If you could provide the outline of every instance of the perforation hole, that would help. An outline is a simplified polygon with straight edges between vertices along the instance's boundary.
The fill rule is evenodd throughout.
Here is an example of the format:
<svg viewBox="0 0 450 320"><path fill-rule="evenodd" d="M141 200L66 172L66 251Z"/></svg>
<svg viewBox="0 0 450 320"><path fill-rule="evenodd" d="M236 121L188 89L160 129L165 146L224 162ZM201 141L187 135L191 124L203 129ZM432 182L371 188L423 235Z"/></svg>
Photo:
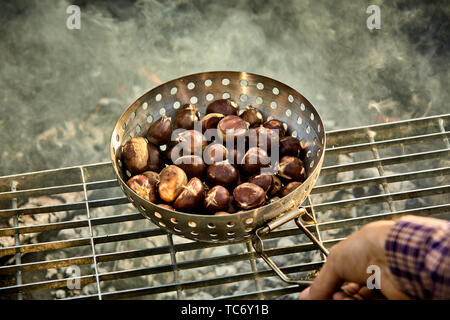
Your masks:
<svg viewBox="0 0 450 320"><path fill-rule="evenodd" d="M306 131L307 134L310 134L311 129L310 126L307 126Z"/></svg>
<svg viewBox="0 0 450 320"><path fill-rule="evenodd" d="M170 91L171 96L172 95L175 95L176 94L178 90L177 87L172 87Z"/></svg>
<svg viewBox="0 0 450 320"><path fill-rule="evenodd" d="M264 84L262 83L258 83L257 85L257 89L262 90L264 89Z"/></svg>
<svg viewBox="0 0 450 320"><path fill-rule="evenodd" d="M125 130L126 130L126 123L123 123L122 125L122 129Z"/></svg>
<svg viewBox="0 0 450 320"><path fill-rule="evenodd" d="M274 95L278 95L280 91L279 90L277 87L274 87L272 91Z"/></svg>
<svg viewBox="0 0 450 320"><path fill-rule="evenodd" d="M174 224L178 224L178 220L174 218L171 218L170 221Z"/></svg>
<svg viewBox="0 0 450 320"><path fill-rule="evenodd" d="M321 132L321 125L319 124L317 128L319 133Z"/></svg>
<svg viewBox="0 0 450 320"><path fill-rule="evenodd" d="M230 237L235 235L235 232L227 232L227 235L230 236Z"/></svg>
<svg viewBox="0 0 450 320"><path fill-rule="evenodd" d="M135 111L134 113L133 111L131 115L131 120L135 120L134 119L136 115Z"/></svg>
<svg viewBox="0 0 450 320"><path fill-rule="evenodd" d="M187 87L190 91L191 90L195 88L195 84L193 82L189 82L187 85Z"/></svg>
<svg viewBox="0 0 450 320"><path fill-rule="evenodd" d="M297 119L297 124L299 124L299 125L303 123L303 120L301 116L300 115Z"/></svg>
<svg viewBox="0 0 450 320"><path fill-rule="evenodd" d="M117 133L116 137L116 141L119 142L120 138L120 137Z"/></svg>
<svg viewBox="0 0 450 320"><path fill-rule="evenodd" d="M190 99L191 104L196 104L198 102L198 98L196 96L192 96Z"/></svg>
<svg viewBox="0 0 450 320"><path fill-rule="evenodd" d="M310 118L312 120L314 120L315 117L313 113L311 113Z"/></svg>
<svg viewBox="0 0 450 320"><path fill-rule="evenodd" d="M190 233L195 236L199 235L199 232L195 231L191 231Z"/></svg>
<svg viewBox="0 0 450 320"><path fill-rule="evenodd" d="M310 149L308 152L307 150L306 157L309 158L310 158L312 153L312 152Z"/></svg>
<svg viewBox="0 0 450 320"><path fill-rule="evenodd" d="M231 221L227 223L227 227L231 228L235 226L235 222Z"/></svg>
<svg viewBox="0 0 450 320"><path fill-rule="evenodd" d="M118 166L121 167L122 167L122 163L120 159L118 159L117 163L118 161Z"/></svg>
<svg viewBox="0 0 450 320"><path fill-rule="evenodd" d="M317 138L314 138L313 143L313 145L317 145L318 141Z"/></svg>
<svg viewBox="0 0 450 320"><path fill-rule="evenodd" d="M244 223L248 225L253 223L254 219L252 218L248 218L244 221L246 222Z"/></svg>
<svg viewBox="0 0 450 320"><path fill-rule="evenodd" d="M206 95L206 100L208 101L212 101L214 99L214 95L211 93L210 93Z"/></svg>
<svg viewBox="0 0 450 320"><path fill-rule="evenodd" d="M189 227L194 228L197 226L196 222L192 221L189 221L188 224Z"/></svg>
<svg viewBox="0 0 450 320"><path fill-rule="evenodd" d="M161 108L159 111L160 115L162 115L166 114L166 109L165 108Z"/></svg>
<svg viewBox="0 0 450 320"><path fill-rule="evenodd" d="M216 233L210 233L210 236L214 238L218 236L218 234Z"/></svg>
<svg viewBox="0 0 450 320"><path fill-rule="evenodd" d="M312 160L310 164L310 168L313 168L314 164L314 160Z"/></svg>
<svg viewBox="0 0 450 320"><path fill-rule="evenodd" d="M135 128L136 135L137 134L139 134L141 130L140 124L139 126L138 124Z"/></svg>
<svg viewBox="0 0 450 320"><path fill-rule="evenodd" d="M300 109L303 111L305 111L306 108L304 104L302 103L301 102Z"/></svg>
<svg viewBox="0 0 450 320"><path fill-rule="evenodd" d="M175 101L173 105L174 110L175 109L178 109L180 107L181 103L179 101Z"/></svg>
<svg viewBox="0 0 450 320"><path fill-rule="evenodd" d="M153 121L153 117L154 116L151 115L147 116L147 121L148 123L152 123Z"/></svg>
<svg viewBox="0 0 450 320"><path fill-rule="evenodd" d="M208 228L212 229L216 228L216 225L213 223L208 223L207 226Z"/></svg>
<svg viewBox="0 0 450 320"><path fill-rule="evenodd" d="M154 212L154 216L159 219L163 218L162 217L162 215L158 212Z"/></svg>
<svg viewBox="0 0 450 320"><path fill-rule="evenodd" d="M245 230L245 232L250 232L254 229L251 227L246 227Z"/></svg>
<svg viewBox="0 0 450 320"><path fill-rule="evenodd" d="M165 145L161 145L160 148L161 151L166 151L167 149L167 145L163 144Z"/></svg>
<svg viewBox="0 0 450 320"><path fill-rule="evenodd" d="M278 106L276 102L274 101L272 101L270 105L270 106L272 109L276 109Z"/></svg>
<svg viewBox="0 0 450 320"><path fill-rule="evenodd" d="M229 99L231 97L229 93L228 92L224 92L226 93L223 93L222 98L225 99Z"/></svg>
<svg viewBox="0 0 450 320"><path fill-rule="evenodd" d="M240 96L240 100L243 102L246 102L248 98L249 97L245 94L241 94Z"/></svg>
<svg viewBox="0 0 450 320"><path fill-rule="evenodd" d="M256 98L256 103L258 104L262 104L263 102L263 98L259 97Z"/></svg>
<svg viewBox="0 0 450 320"><path fill-rule="evenodd" d="M273 120L275 118L272 116L268 116L267 119L267 121Z"/></svg>
<svg viewBox="0 0 450 320"><path fill-rule="evenodd" d="M222 78L222 84L226 86L230 84L230 80L228 78L224 78L223 80Z"/></svg>
<svg viewBox="0 0 450 320"><path fill-rule="evenodd" d="M294 130L291 134L292 137L297 138L298 134L296 130Z"/></svg>
<svg viewBox="0 0 450 320"><path fill-rule="evenodd" d="M207 81L206 79L204 83L206 87L208 87L212 85L212 81L209 79L207 79Z"/></svg>
<svg viewBox="0 0 450 320"><path fill-rule="evenodd" d="M163 96L159 93L155 96L155 100L158 102L161 101L162 97Z"/></svg>
<svg viewBox="0 0 450 320"><path fill-rule="evenodd" d="M294 97L292 95L288 95L288 101L292 103L293 101L294 103Z"/></svg>
<svg viewBox="0 0 450 320"><path fill-rule="evenodd" d="M248 82L245 80L241 80L240 82L241 86L246 87L248 86Z"/></svg>
<svg viewBox="0 0 450 320"><path fill-rule="evenodd" d="M146 102L145 101L142 105L142 109L145 110L148 108L148 103Z"/></svg>
<svg viewBox="0 0 450 320"><path fill-rule="evenodd" d="M290 109L287 109L285 112L286 116L289 117L290 117L292 113Z"/></svg>
<svg viewBox="0 0 450 320"><path fill-rule="evenodd" d="M160 226L165 227L166 227L166 224L164 222L160 221L159 224Z"/></svg>
<svg viewBox="0 0 450 320"><path fill-rule="evenodd" d="M283 122L285 123L282 124L284 129L287 131L288 130L288 126L287 123Z"/></svg>
<svg viewBox="0 0 450 320"><path fill-rule="evenodd" d="M181 229L177 227L172 228L175 230L173 231L179 232L177 233L181 232Z"/></svg>
<svg viewBox="0 0 450 320"><path fill-rule="evenodd" d="M131 174L129 170L126 170L126 175L129 177L131 177Z"/></svg>

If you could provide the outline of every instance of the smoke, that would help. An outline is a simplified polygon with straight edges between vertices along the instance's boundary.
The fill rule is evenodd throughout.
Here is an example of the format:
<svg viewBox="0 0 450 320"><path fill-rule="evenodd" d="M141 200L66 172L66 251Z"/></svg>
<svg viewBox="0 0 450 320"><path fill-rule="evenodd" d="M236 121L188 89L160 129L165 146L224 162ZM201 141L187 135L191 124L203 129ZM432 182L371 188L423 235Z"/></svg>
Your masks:
<svg viewBox="0 0 450 320"><path fill-rule="evenodd" d="M186 1L141 0L135 1L43 1L3 1L0 5L0 88L0 162L0 175L108 160L109 137L116 120L125 108L140 95L162 82L191 73L216 70L236 70L257 73L274 78L296 89L312 102L323 118L327 130L448 112L449 80L450 6L444 2L379 1ZM69 30L66 26L66 9L72 3L81 7L81 30ZM373 3L381 8L381 29L369 31L366 25L366 8Z"/></svg>

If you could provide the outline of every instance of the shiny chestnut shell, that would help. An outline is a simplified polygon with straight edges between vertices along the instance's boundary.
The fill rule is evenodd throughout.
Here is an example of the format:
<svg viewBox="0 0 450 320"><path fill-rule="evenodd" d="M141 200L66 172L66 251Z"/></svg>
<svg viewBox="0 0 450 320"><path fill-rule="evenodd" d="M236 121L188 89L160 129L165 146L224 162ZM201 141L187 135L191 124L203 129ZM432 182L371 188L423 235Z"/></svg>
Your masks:
<svg viewBox="0 0 450 320"><path fill-rule="evenodd" d="M282 189L280 193L281 197L283 197L287 195L293 191L299 186L303 183L298 181L294 181L289 183L283 188Z"/></svg>
<svg viewBox="0 0 450 320"><path fill-rule="evenodd" d="M185 172L189 179L193 178L194 177L202 178L204 175L206 168L206 166L204 162L200 156L194 155L185 155L187 156L182 156L176 159L174 163L176 165L182 169Z"/></svg>
<svg viewBox="0 0 450 320"><path fill-rule="evenodd" d="M200 119L202 131L204 134L207 130L212 129L217 129L217 126L220 120L224 118L224 115L220 113L208 113L210 114L206 114L203 118Z"/></svg>
<svg viewBox="0 0 450 320"><path fill-rule="evenodd" d="M127 181L127 185L138 195L143 198L151 202L156 202L157 200L157 193L156 188L145 175L143 175L139 174L132 177Z"/></svg>
<svg viewBox="0 0 450 320"><path fill-rule="evenodd" d="M254 147L249 149L244 156L241 162L243 171L248 174L253 174L258 173L261 168L268 167L270 166L270 157L268 156L266 151L258 147Z"/></svg>
<svg viewBox="0 0 450 320"><path fill-rule="evenodd" d="M176 140L177 140L178 144L182 149L182 155L191 155L193 154L201 156L204 149L207 145L207 141L202 133L198 131L194 130L186 130L179 133Z"/></svg>
<svg viewBox="0 0 450 320"><path fill-rule="evenodd" d="M285 136L281 138L280 137L279 144L280 142L279 149L280 155L283 156L288 155L296 157L300 157L302 150L300 142L297 138L290 136Z"/></svg>
<svg viewBox="0 0 450 320"><path fill-rule="evenodd" d="M298 158L291 156L283 156L280 160L278 167L278 175L283 178L288 180L301 181L305 180L305 168L303 162Z"/></svg>
<svg viewBox="0 0 450 320"><path fill-rule="evenodd" d="M231 164L227 161L223 161L221 162L217 162L209 166L206 171L206 181L208 185L213 186L217 185L221 185L227 188L232 188L238 183L239 179L239 171Z"/></svg>
<svg viewBox="0 0 450 320"><path fill-rule="evenodd" d="M210 212L224 211L228 208L230 200L230 194L228 190L223 186L217 185L210 189L207 193L205 197L204 204L205 209Z"/></svg>
<svg viewBox="0 0 450 320"><path fill-rule="evenodd" d="M162 161L160 149L156 146L150 143L148 143L146 139L141 137L136 137L127 141L123 146L122 159L126 167L130 172L133 175L144 172L149 170L154 171L158 171L161 166Z"/></svg>
<svg viewBox="0 0 450 320"><path fill-rule="evenodd" d="M179 128L185 129L187 130L194 129L194 126L195 122L199 121L199 113L198 109L194 106L190 104L187 104L178 110L176 117L176 127Z"/></svg>
<svg viewBox="0 0 450 320"><path fill-rule="evenodd" d="M164 113L160 118L151 124L147 132L147 137L148 141L156 145L162 145L167 143L171 140L172 130L172 121L171 117L167 117Z"/></svg>
<svg viewBox="0 0 450 320"><path fill-rule="evenodd" d="M237 115L238 113L238 107L237 103L230 99L220 99L212 102L207 106L206 111L207 114L214 113L219 113L225 115L223 116L232 115Z"/></svg>
<svg viewBox="0 0 450 320"><path fill-rule="evenodd" d="M224 145L218 143L214 143L209 145L204 149L203 156L204 162L208 165L210 165L214 163L219 162L226 160L227 160L228 156L228 151Z"/></svg>
<svg viewBox="0 0 450 320"><path fill-rule="evenodd" d="M272 119L272 120L267 121L262 125L265 127L274 130L278 130L278 133L280 138L285 136L286 132L286 130L282 121L276 119Z"/></svg>
<svg viewBox="0 0 450 320"><path fill-rule="evenodd" d="M266 194L263 189L259 186L252 183L248 182L241 184L234 189L233 194L234 201L237 206L242 209L247 210L253 209L262 206L265 202L266 198Z"/></svg>
<svg viewBox="0 0 450 320"><path fill-rule="evenodd" d="M256 147L263 148L269 155L271 152L272 145L276 146L277 143L279 143L279 138L278 134L274 130L260 126L249 131L249 147Z"/></svg>
<svg viewBox="0 0 450 320"><path fill-rule="evenodd" d="M179 211L189 211L197 207L203 201L205 194L205 189L201 180L195 177L188 182L186 186L183 187L183 190L176 199L173 205L174 208Z"/></svg>
<svg viewBox="0 0 450 320"><path fill-rule="evenodd" d="M253 176L247 181L254 184L255 184L261 187L266 193L272 188L274 180L273 177L274 176L270 173L262 173Z"/></svg>
<svg viewBox="0 0 450 320"><path fill-rule="evenodd" d="M251 106L247 106L244 111L240 114L240 117L245 121L249 123L250 128L253 128L258 127L263 124L263 116L261 112L255 108Z"/></svg>
<svg viewBox="0 0 450 320"><path fill-rule="evenodd" d="M185 173L182 169L177 166L173 165L169 165L163 169L160 173L160 182L158 186L158 190L160 198L166 202L170 202L174 201L183 190L183 188L187 183L187 177Z"/></svg>
<svg viewBox="0 0 450 320"><path fill-rule="evenodd" d="M219 121L217 128L219 137L223 142L227 142L229 139L233 139L234 142L236 142L240 139L245 139L248 131L249 125L246 121L242 120L240 117L233 115L228 115Z"/></svg>

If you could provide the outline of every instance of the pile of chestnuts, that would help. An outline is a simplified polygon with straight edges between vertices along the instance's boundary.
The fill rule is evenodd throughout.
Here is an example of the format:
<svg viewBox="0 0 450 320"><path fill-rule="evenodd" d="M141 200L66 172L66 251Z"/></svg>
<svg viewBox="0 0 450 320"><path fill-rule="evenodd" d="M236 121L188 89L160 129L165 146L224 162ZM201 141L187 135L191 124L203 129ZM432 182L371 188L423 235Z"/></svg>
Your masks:
<svg viewBox="0 0 450 320"><path fill-rule="evenodd" d="M237 104L231 99L221 99L209 103L203 118L195 105L187 104L180 107L174 118L164 115L151 124L145 137L135 137L124 143L121 160L131 176L126 184L142 198L165 208L188 213L221 215L250 210L278 200L296 189L306 178L305 167L303 161L305 151L297 138L287 135L286 126L282 121L275 119L265 121L261 112L252 106L248 106L240 110Z"/></svg>

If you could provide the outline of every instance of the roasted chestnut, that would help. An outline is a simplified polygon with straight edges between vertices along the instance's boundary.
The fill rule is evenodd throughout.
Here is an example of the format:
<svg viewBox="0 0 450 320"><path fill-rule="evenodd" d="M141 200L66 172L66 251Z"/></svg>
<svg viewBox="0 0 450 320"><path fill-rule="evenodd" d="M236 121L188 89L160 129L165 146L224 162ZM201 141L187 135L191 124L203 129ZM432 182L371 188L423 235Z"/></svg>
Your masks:
<svg viewBox="0 0 450 320"><path fill-rule="evenodd" d="M254 184L255 184L261 187L266 193L272 188L274 180L273 178L274 176L270 173L262 173L253 176L247 181Z"/></svg>
<svg viewBox="0 0 450 320"><path fill-rule="evenodd" d="M223 186L217 185L208 191L205 197L204 203L205 209L211 212L222 211L227 209L229 205L230 199L230 194L228 190Z"/></svg>
<svg viewBox="0 0 450 320"><path fill-rule="evenodd" d="M178 134L177 138L178 146L182 148L183 155L191 155L193 154L201 156L204 148L208 145L207 141L201 132L194 130L186 130ZM173 147L176 148L177 146ZM174 159L171 160L174 161Z"/></svg>
<svg viewBox="0 0 450 320"><path fill-rule="evenodd" d="M281 190L280 196L281 195L283 197L287 195L293 191L295 189L303 183L298 181L294 181L289 183Z"/></svg>
<svg viewBox="0 0 450 320"><path fill-rule="evenodd" d="M205 149L203 153L203 158L205 163L208 165L212 164L216 162L220 162L226 160L228 156L228 151L224 145L218 143L214 143L209 145L205 148Z"/></svg>
<svg viewBox="0 0 450 320"><path fill-rule="evenodd" d="M272 175L273 181L272 188L270 189L269 194L273 196L279 193L283 187L281 180L275 175Z"/></svg>
<svg viewBox="0 0 450 320"><path fill-rule="evenodd" d="M231 214L230 213L225 211L219 211L213 214L216 216L227 215Z"/></svg>
<svg viewBox="0 0 450 320"><path fill-rule="evenodd" d="M161 118L152 123L149 128L147 133L147 137L148 141L156 145L162 145L167 143L170 141L172 133L172 121L171 117L167 117L164 113Z"/></svg>
<svg viewBox="0 0 450 320"><path fill-rule="evenodd" d="M245 152L242 152L240 149L236 148L231 148L226 150L228 150L228 161L232 164L236 166L241 164L242 163L242 159L244 155Z"/></svg>
<svg viewBox="0 0 450 320"><path fill-rule="evenodd" d="M157 172L151 171L146 171L142 173L142 175L146 176L149 180L151 184L155 187L155 190L157 190L157 187L159 183L159 174Z"/></svg>
<svg viewBox="0 0 450 320"><path fill-rule="evenodd" d="M220 113L211 113L207 114L200 120L201 124L202 131L204 134L207 130L212 129L216 129L219 122L223 117L224 119L224 115Z"/></svg>
<svg viewBox="0 0 450 320"><path fill-rule="evenodd" d="M136 137L129 140L124 144L123 148L122 159L126 167L130 172L133 175L149 170L154 171L158 171L161 165L161 154L160 149L156 146L150 143L148 143L146 139L141 137Z"/></svg>
<svg viewBox="0 0 450 320"><path fill-rule="evenodd" d="M206 166L204 162L201 157L194 155L185 155L187 156L182 156L178 158L174 161L174 164L181 168L187 175L189 179L193 178L194 177L202 178L205 172L206 168Z"/></svg>
<svg viewBox="0 0 450 320"><path fill-rule="evenodd" d="M281 197L275 196L271 198L268 200L269 205L270 204L273 203L281 199L279 198Z"/></svg>
<svg viewBox="0 0 450 320"><path fill-rule="evenodd" d="M144 175L139 174L132 177L127 181L127 185L138 195L143 198L149 201L154 202L157 200L157 193L156 189L149 179Z"/></svg>
<svg viewBox="0 0 450 320"><path fill-rule="evenodd" d="M303 181L305 177L305 168L302 161L298 158L291 156L283 156L280 160L277 170L280 177L290 180L299 181Z"/></svg>
<svg viewBox="0 0 450 320"><path fill-rule="evenodd" d="M159 206L164 208L168 210L175 211L175 209L171 206L167 204L163 203L164 204L156 204Z"/></svg>
<svg viewBox="0 0 450 320"><path fill-rule="evenodd" d="M206 173L206 180L207 184L211 186L220 185L225 187L230 188L234 187L237 183L239 179L239 171L231 164L227 161L218 162L214 163L207 168Z"/></svg>
<svg viewBox="0 0 450 320"><path fill-rule="evenodd" d="M252 128L259 127L263 122L263 117L262 113L255 108L251 106L247 106L240 116L243 120L249 123L250 128Z"/></svg>
<svg viewBox="0 0 450 320"><path fill-rule="evenodd" d="M261 168L270 166L270 157L268 156L266 151L262 149L257 147L252 147L254 148L250 148L244 156L241 162L242 164L242 169L248 174L253 174L258 173Z"/></svg>
<svg viewBox="0 0 450 320"><path fill-rule="evenodd" d="M241 139L244 139L247 134L249 125L246 121L242 120L240 117L233 115L229 115L222 118L219 122L217 126L218 134L219 138L224 142L231 141L229 140L236 142Z"/></svg>
<svg viewBox="0 0 450 320"><path fill-rule="evenodd" d="M281 138L285 136L286 130L284 127L284 125L282 121L276 119L272 119L272 120L267 121L262 125L265 127L274 130L278 130L279 137Z"/></svg>
<svg viewBox="0 0 450 320"><path fill-rule="evenodd" d="M199 112L198 110L195 106L190 104L186 104L179 109L176 116L176 127L188 130L194 129L194 123L198 121L199 121Z"/></svg>
<svg viewBox="0 0 450 320"><path fill-rule="evenodd" d="M241 184L234 189L233 194L234 201L237 206L242 209L247 210L256 208L261 206L265 203L266 195L264 191L261 187L257 185L252 183L248 182Z"/></svg>
<svg viewBox="0 0 450 320"><path fill-rule="evenodd" d="M171 202L175 200L179 194L183 191L183 187L187 184L187 178L186 174L182 169L175 165L169 165L163 169L160 173L160 182L158 187L159 195L161 199L167 202Z"/></svg>
<svg viewBox="0 0 450 320"><path fill-rule="evenodd" d="M263 148L267 153L271 152L272 145L276 146L279 142L279 138L278 134L274 130L260 126L256 128L249 131L249 147L256 147Z"/></svg>
<svg viewBox="0 0 450 320"><path fill-rule="evenodd" d="M188 211L197 207L203 201L205 194L205 190L202 181L195 177L188 182L186 186L183 187L183 190L176 199L173 206L176 210L183 211Z"/></svg>
<svg viewBox="0 0 450 320"><path fill-rule="evenodd" d="M238 107L237 103L230 99L220 99L214 101L207 106L206 112L207 114L214 113L219 113L225 115L223 116L232 115L237 115L238 111Z"/></svg>
<svg viewBox="0 0 450 320"><path fill-rule="evenodd" d="M285 136L281 138L280 137L279 144L280 142L279 149L280 155L283 156L288 155L296 157L300 157L300 156L302 149L300 143L300 142L297 138L290 136Z"/></svg>

